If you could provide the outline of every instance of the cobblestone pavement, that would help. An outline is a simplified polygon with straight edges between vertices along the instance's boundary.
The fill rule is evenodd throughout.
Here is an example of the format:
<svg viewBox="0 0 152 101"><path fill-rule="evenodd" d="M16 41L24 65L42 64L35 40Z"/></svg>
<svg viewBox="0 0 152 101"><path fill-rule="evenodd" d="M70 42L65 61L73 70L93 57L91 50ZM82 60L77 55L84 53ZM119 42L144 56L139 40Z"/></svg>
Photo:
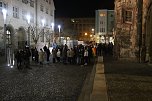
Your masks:
<svg viewBox="0 0 152 101"><path fill-rule="evenodd" d="M79 95L84 82L86 76L88 72L91 72L93 65L93 64L83 67L79 65L69 65L71 64L64 65L61 63L54 63L56 64L50 63L52 64L40 66L38 65L31 65L32 69L17 70L17 68L16 67L12 68L1 66L0 69L0 101L77 101Z"/></svg>
<svg viewBox="0 0 152 101"><path fill-rule="evenodd" d="M109 101L152 101L152 66L146 65L148 64L140 63L142 64L136 63L127 62L121 61L115 61L111 58L113 57L104 57L104 61L106 78L107 85L108 89L108 93Z"/></svg>

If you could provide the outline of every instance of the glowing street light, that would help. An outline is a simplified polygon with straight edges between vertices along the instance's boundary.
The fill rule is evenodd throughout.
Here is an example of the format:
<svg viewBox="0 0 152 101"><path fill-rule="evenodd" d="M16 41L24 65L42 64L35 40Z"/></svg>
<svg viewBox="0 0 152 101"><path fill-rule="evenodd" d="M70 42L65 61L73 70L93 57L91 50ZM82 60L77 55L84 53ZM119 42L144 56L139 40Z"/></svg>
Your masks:
<svg viewBox="0 0 152 101"><path fill-rule="evenodd" d="M41 21L42 23L43 28L45 24L45 20L43 18Z"/></svg>
<svg viewBox="0 0 152 101"><path fill-rule="evenodd" d="M89 34L85 33L85 37L86 36Z"/></svg>
<svg viewBox="0 0 152 101"><path fill-rule="evenodd" d="M26 17L28 24L30 24L31 17L32 16L28 15Z"/></svg>

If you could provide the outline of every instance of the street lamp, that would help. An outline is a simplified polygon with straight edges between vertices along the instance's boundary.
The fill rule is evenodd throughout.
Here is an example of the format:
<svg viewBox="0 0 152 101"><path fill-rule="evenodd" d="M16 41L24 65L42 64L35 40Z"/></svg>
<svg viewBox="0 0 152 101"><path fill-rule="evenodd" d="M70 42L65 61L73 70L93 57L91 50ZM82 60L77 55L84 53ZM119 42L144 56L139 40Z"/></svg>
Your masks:
<svg viewBox="0 0 152 101"><path fill-rule="evenodd" d="M60 34L61 26L62 25L58 25L59 33L59 44L61 44Z"/></svg>
<svg viewBox="0 0 152 101"><path fill-rule="evenodd" d="M26 16L27 20L28 24L29 24L28 31L28 44L30 47L30 24L31 16L29 15Z"/></svg>
<svg viewBox="0 0 152 101"><path fill-rule="evenodd" d="M85 33L85 37L86 36L89 34Z"/></svg>
<svg viewBox="0 0 152 101"><path fill-rule="evenodd" d="M42 23L43 28L45 25L45 20L43 18L42 21L41 20Z"/></svg>

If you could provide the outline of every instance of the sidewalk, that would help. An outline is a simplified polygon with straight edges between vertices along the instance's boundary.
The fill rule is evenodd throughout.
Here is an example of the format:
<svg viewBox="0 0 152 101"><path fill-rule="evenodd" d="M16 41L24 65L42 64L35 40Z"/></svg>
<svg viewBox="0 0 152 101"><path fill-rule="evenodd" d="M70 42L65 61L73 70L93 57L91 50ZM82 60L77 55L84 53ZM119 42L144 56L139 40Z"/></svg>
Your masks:
<svg viewBox="0 0 152 101"><path fill-rule="evenodd" d="M109 57L104 57L104 61L105 75L107 84L107 88L108 96L109 101L152 101L152 66L149 65L144 63L139 63L123 61L115 61L112 57L108 56Z"/></svg>
<svg viewBox="0 0 152 101"><path fill-rule="evenodd" d="M107 90L105 79L104 69L103 58L104 57L99 57L97 58L97 62L94 66L92 70L91 74L88 75L83 86L83 88L79 97L78 101L108 101Z"/></svg>
<svg viewBox="0 0 152 101"><path fill-rule="evenodd" d="M103 61L103 63L101 57L98 58L98 62L97 63L94 67L91 74L90 74L86 80L82 91L78 101L152 101L152 65L149 65L145 63L138 63L126 61L117 61L112 58L112 56L104 56Z"/></svg>

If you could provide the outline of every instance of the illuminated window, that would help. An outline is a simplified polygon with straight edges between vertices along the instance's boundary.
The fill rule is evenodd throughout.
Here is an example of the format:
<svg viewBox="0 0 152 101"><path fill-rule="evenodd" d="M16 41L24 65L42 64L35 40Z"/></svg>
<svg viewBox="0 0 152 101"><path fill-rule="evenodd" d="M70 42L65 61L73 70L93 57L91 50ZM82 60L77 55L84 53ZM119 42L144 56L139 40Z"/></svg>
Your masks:
<svg viewBox="0 0 152 101"><path fill-rule="evenodd" d="M102 17L107 15L103 13L102 13L99 15Z"/></svg>

